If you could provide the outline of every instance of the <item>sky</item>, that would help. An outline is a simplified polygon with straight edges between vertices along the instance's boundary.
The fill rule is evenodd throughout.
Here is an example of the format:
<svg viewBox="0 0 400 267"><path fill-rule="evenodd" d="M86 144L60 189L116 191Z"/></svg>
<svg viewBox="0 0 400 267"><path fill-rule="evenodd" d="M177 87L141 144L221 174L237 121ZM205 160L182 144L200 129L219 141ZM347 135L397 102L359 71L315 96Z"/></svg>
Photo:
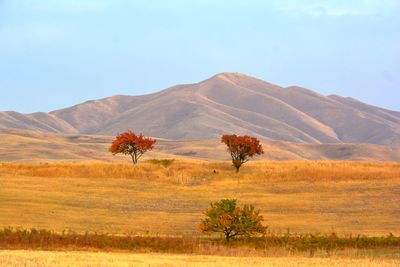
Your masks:
<svg viewBox="0 0 400 267"><path fill-rule="evenodd" d="M89 100L118 94L139 95L155 92L177 84L198 82L221 72L241 72L285 87L295 85L305 87L325 95L333 94L352 97L373 105L400 111L400 0L245 0L241 1L205 0L144 0L140 1L104 0L0 0L0 111L13 110L25 113L55 110Z"/></svg>

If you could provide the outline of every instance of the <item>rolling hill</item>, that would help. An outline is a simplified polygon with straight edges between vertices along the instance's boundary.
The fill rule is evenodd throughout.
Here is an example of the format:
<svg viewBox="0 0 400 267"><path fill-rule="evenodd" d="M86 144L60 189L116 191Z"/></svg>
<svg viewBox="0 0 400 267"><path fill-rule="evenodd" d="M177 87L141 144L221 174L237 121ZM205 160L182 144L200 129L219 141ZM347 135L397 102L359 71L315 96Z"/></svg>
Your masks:
<svg viewBox="0 0 400 267"><path fill-rule="evenodd" d="M199 83L174 86L157 93L141 96L114 96L104 99L89 101L75 106L46 113L21 114L16 112L0 112L0 128L14 128L56 133L79 134L112 135L130 129L149 135L177 141L218 139L220 135L226 133L249 134L265 140L277 140L295 143L318 144L364 143L385 145L395 147L400 145L400 112L392 111L369 105L353 99L334 95L325 96L304 88L294 86L285 88L239 73L221 73Z"/></svg>
<svg viewBox="0 0 400 267"><path fill-rule="evenodd" d="M66 134L46 133L34 131L14 129L0 129L0 162L37 162L60 161L122 161L129 162L131 158L123 156L113 156L108 150L113 137L104 135ZM400 148L394 148L386 146L367 144L302 144L283 141L270 141L262 140L265 154L255 159L286 160L344 160L367 161L400 161ZM144 159L155 158L196 158L214 160L229 160L229 156L224 145L217 140L178 141L163 139L158 139L154 150L144 154Z"/></svg>

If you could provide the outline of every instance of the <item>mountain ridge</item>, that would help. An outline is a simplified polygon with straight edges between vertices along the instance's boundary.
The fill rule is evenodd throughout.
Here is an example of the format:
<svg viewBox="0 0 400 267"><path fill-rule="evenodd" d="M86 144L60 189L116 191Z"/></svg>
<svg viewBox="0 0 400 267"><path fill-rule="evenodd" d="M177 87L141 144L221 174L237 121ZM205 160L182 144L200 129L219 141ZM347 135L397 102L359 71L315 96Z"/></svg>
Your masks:
<svg viewBox="0 0 400 267"><path fill-rule="evenodd" d="M279 140L300 143L320 144L325 143L364 143L394 146L400 146L400 112L384 109L367 104L355 99L333 95L325 96L308 89L296 86L282 87L244 74L224 72L194 84L182 84L170 87L155 93L139 96L118 95L96 100L92 100L66 108L44 113L23 114L11 111L0 112L0 128L13 128L70 134L99 134L112 135L130 129L148 135L175 140L201 140L214 139L225 133L250 134L266 140Z"/></svg>

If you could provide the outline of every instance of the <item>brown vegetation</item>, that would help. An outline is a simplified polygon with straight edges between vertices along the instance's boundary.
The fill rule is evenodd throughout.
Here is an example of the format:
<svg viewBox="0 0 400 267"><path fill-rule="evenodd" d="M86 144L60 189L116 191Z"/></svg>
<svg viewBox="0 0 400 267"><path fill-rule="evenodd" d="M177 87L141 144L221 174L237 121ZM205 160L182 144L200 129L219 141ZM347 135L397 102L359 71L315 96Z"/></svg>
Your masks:
<svg viewBox="0 0 400 267"><path fill-rule="evenodd" d="M111 157L108 151L109 145L113 141L113 136L87 135L67 135L37 132L13 129L0 129L0 162L45 162L76 161L111 161L128 162L126 158L122 156ZM264 140L261 142L266 152L258 159L269 160L342 160L373 161L400 161L400 148L365 144L301 144L285 142ZM185 158L190 157L211 160L229 160L229 156L226 152L226 146L217 140L177 141L158 139L155 149L144 154L143 158L150 159L155 158L159 159L168 158Z"/></svg>
<svg viewBox="0 0 400 267"><path fill-rule="evenodd" d="M249 162L237 175L231 168L229 162L213 162L177 159L166 167L146 161L139 165L112 163L0 163L0 227L44 228L59 231L67 229L82 233L86 231L107 232L113 234L135 233L157 235L198 234L198 225L203 212L211 202L224 198L234 198L239 200L238 205L250 204L260 209L271 232L277 234L286 232L289 227L291 232L304 233L328 233L333 231L342 234L386 235L391 232L399 236L400 169L400 163L372 163L320 161L291 161L285 162L265 161Z"/></svg>
<svg viewBox="0 0 400 267"><path fill-rule="evenodd" d="M268 235L256 238L239 238L228 243L219 239L173 236L146 236L124 235L115 235L92 233L79 234L69 231L58 233L46 230L29 229L31 230L5 228L0 231L0 249L25 249L48 250L60 250L64 249L73 250L122 250L138 252L150 252L196 254L210 254L236 256L251 255L265 256L269 252L280 249L299 254L306 252L312 257L316 252L330 255L345 249L383 249L400 250L400 238L391 234L381 237L351 236L339 236L334 233L328 235L314 234L300 234Z"/></svg>
<svg viewBox="0 0 400 267"><path fill-rule="evenodd" d="M47 266L58 267L80 267L97 266L120 267L133 266L137 267L160 266L227 267L246 267L250 266L255 267L290 267L294 266L315 267L335 266L346 267L391 267L400 265L400 260L395 258L389 258L384 256L377 257L375 253L369 254L359 250L355 253L352 251L344 251L345 254L336 255L332 257L313 257L313 258L289 254L269 257L233 257L202 255L143 253L108 252L72 251L37 251L15 250L0 250L0 265L3 267L18 267L22 266L39 267Z"/></svg>

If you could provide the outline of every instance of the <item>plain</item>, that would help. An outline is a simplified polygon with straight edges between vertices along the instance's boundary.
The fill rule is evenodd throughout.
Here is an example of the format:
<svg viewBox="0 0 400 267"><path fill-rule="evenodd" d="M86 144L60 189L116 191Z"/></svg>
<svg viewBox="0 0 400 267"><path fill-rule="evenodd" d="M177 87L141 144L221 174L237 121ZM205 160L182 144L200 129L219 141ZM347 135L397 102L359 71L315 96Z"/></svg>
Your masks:
<svg viewBox="0 0 400 267"><path fill-rule="evenodd" d="M0 227L43 228L57 231L70 230L81 232L105 232L113 234L133 233L157 235L199 235L198 225L209 203L224 198L236 198L240 204L252 204L260 209L271 232L280 233L288 231L300 233L325 233L378 235L399 234L400 216L400 163L339 162L335 161L256 161L247 163L237 175L229 162L206 161L182 159L178 159L166 165L159 161L142 162L136 166L123 163L0 163Z"/></svg>

